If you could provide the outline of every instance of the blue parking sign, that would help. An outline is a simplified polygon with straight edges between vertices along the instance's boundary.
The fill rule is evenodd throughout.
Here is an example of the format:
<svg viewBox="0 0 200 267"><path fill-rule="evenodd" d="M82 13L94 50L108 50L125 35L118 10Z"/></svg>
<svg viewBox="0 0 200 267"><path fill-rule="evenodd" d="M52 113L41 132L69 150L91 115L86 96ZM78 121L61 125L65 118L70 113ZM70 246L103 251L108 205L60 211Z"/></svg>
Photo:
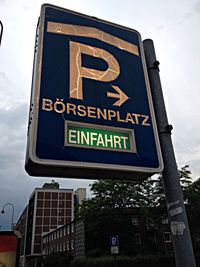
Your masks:
<svg viewBox="0 0 200 267"><path fill-rule="evenodd" d="M142 43L140 35L137 31L105 21L61 8L46 4L41 7L41 14L37 30L33 77L27 147L27 152L25 168L30 175L39 176L73 177L77 178L138 179L143 179L148 176L161 171L163 166L156 124L144 56Z"/></svg>
<svg viewBox="0 0 200 267"><path fill-rule="evenodd" d="M110 239L110 245L113 246L119 246L119 237L117 236L111 236Z"/></svg>

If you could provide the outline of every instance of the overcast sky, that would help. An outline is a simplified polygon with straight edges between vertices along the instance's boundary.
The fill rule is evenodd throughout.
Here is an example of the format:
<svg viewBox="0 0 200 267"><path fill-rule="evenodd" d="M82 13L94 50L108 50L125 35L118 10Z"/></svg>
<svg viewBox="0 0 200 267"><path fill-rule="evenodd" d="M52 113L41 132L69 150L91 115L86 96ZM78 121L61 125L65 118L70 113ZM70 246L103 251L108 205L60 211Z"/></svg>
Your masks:
<svg viewBox="0 0 200 267"><path fill-rule="evenodd" d="M139 1L133 0L61 0L53 1L49 3L62 7L114 22L135 29L141 33L143 39L150 38L154 40L158 60L160 61L160 73L169 121L174 128L172 135L177 162L180 167L189 163L194 179L200 177L200 122L199 118L200 82L200 54L199 50L200 44L200 0L143 0ZM41 187L44 183L52 180L48 178L36 178L28 176L24 169L24 164L28 115L30 97L35 33L37 23L40 12L40 7L43 2L39 0L30 1L26 0L0 0L0 19L4 25L4 32L0 49L0 211L5 203L10 202L15 205L15 222L27 203L30 195L35 187ZM62 188L75 188L87 186L92 182L88 180L56 179ZM6 214L0 214L0 221L1 229L8 229L11 219L11 207L7 206L5 210Z"/></svg>

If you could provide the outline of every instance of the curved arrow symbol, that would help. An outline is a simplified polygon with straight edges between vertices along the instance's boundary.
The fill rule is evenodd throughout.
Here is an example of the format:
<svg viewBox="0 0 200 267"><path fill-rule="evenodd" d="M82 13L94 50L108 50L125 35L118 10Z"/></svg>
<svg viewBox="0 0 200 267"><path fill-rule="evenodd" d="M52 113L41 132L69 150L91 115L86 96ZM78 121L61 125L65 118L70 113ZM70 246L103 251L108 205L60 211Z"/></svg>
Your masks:
<svg viewBox="0 0 200 267"><path fill-rule="evenodd" d="M129 98L118 86L112 86L113 88L117 93L115 93L107 92L107 97L117 98L118 99L113 105L117 106L121 107L120 106L126 102Z"/></svg>

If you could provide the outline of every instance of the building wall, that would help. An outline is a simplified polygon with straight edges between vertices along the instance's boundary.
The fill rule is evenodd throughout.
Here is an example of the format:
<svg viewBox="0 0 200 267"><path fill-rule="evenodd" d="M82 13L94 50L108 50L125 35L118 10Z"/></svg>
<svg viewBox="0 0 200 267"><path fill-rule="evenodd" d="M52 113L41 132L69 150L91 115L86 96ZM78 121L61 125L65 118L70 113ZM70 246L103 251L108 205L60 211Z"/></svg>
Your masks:
<svg viewBox="0 0 200 267"><path fill-rule="evenodd" d="M75 257L84 257L85 255L85 233L84 222L81 220L79 220L75 222L74 242L74 253Z"/></svg>
<svg viewBox="0 0 200 267"><path fill-rule="evenodd" d="M16 230L20 232L21 233L21 237L20 252L20 256L25 254L25 247L26 233L27 217L28 207L26 207L23 212L19 219L17 224L15 225L14 230Z"/></svg>
<svg viewBox="0 0 200 267"><path fill-rule="evenodd" d="M29 259L31 255L32 256L40 256L42 252L42 235L69 223L73 220L74 216L74 193L72 189L65 189L53 188L50 187L46 188L36 188L30 197L29 202L27 206L26 212L24 211L19 220L17 224L16 228L23 232L24 240L24 247L21 252L21 256L26 255Z"/></svg>
<svg viewBox="0 0 200 267"><path fill-rule="evenodd" d="M33 233L34 233L33 237L34 243L32 249L31 254L40 253L41 251L41 237L43 233L49 232L53 229L55 229L62 225L64 225L72 221L73 215L73 197L72 192L61 190L55 190L51 192L49 190L43 191L39 191L35 192L36 203L35 210L35 221L33 229Z"/></svg>
<svg viewBox="0 0 200 267"><path fill-rule="evenodd" d="M50 232L42 235L42 253L45 257L46 256L52 253L61 252L65 252L69 254L69 255L73 255L74 253L74 223L72 222L53 230Z"/></svg>

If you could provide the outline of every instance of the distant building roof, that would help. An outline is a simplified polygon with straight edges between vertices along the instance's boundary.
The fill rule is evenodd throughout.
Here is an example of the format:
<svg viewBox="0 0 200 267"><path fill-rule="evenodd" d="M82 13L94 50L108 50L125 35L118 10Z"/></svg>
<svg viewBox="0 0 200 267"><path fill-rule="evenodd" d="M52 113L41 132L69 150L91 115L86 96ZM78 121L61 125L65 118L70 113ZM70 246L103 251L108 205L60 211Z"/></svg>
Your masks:
<svg viewBox="0 0 200 267"><path fill-rule="evenodd" d="M59 189L59 183L54 181L53 179L51 182L52 183L44 183L43 187L41 188L48 189Z"/></svg>

